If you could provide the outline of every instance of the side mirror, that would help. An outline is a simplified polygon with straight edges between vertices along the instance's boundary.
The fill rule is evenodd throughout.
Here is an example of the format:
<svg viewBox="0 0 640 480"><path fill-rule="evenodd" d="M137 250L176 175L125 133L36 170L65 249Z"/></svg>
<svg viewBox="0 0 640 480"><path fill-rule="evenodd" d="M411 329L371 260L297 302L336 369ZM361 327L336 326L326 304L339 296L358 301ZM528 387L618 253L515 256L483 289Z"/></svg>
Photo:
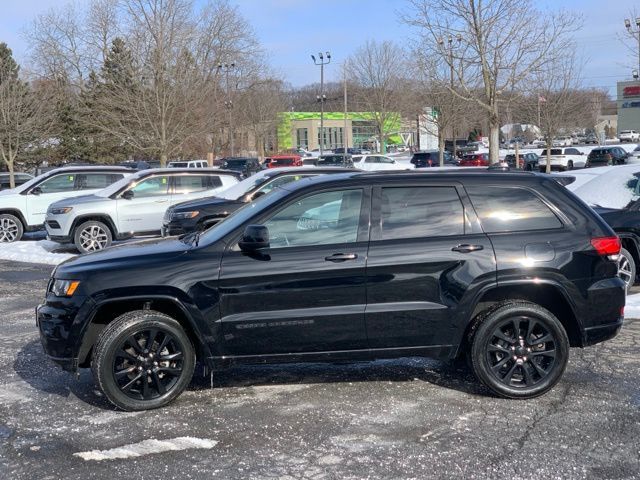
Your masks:
<svg viewBox="0 0 640 480"><path fill-rule="evenodd" d="M43 194L42 193L42 191L40 187L39 186L35 186L30 192L30 194L37 195Z"/></svg>
<svg viewBox="0 0 640 480"><path fill-rule="evenodd" d="M128 191L123 192L121 196L121 198L128 200L130 200L134 198L134 192L131 190L126 190Z"/></svg>
<svg viewBox="0 0 640 480"><path fill-rule="evenodd" d="M263 225L248 225L245 230L239 244L240 250L247 252L253 252L260 249L267 248L270 246L269 236L269 232L267 227Z"/></svg>
<svg viewBox="0 0 640 480"><path fill-rule="evenodd" d="M255 200L260 197L266 194L266 192L262 190L260 190L253 195L252 200Z"/></svg>

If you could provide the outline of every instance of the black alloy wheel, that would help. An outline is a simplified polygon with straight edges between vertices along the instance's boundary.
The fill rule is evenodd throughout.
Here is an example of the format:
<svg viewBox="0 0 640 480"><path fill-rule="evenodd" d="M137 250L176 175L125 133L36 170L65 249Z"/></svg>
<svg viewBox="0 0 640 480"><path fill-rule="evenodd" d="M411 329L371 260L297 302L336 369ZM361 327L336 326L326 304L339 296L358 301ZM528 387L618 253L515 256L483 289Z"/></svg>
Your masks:
<svg viewBox="0 0 640 480"><path fill-rule="evenodd" d="M94 379L105 395L113 404L125 410L134 411L161 407L173 401L186 387L192 378L195 366L195 350L189 338L180 324L174 319L159 312L149 311L134 311L123 315L109 324L101 334L94 350L92 365Z"/></svg>
<svg viewBox="0 0 640 480"><path fill-rule="evenodd" d="M500 306L486 317L477 329L473 339L471 360L474 371L481 381L498 394L510 398L531 398L542 394L551 389L560 378L567 364L569 342L565 331L558 319L545 309L537 305L526 302L512 302Z"/></svg>

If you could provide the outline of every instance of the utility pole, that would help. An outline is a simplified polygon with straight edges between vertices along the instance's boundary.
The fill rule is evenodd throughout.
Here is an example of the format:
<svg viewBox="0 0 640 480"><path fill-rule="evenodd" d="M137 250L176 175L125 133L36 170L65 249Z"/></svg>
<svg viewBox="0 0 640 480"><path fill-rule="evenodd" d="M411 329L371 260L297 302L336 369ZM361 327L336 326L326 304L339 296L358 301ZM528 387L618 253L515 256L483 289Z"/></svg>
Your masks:
<svg viewBox="0 0 640 480"><path fill-rule="evenodd" d="M638 41L638 72L640 72L640 17L635 18L635 28L633 28L630 19L625 19L624 21L625 27L630 36L631 36Z"/></svg>
<svg viewBox="0 0 640 480"><path fill-rule="evenodd" d="M453 53L453 46L454 40L450 34L447 39L448 47L449 60L450 74L450 87L452 91L454 88L454 76ZM453 149L453 157L455 158L457 154L456 131L456 126L452 123ZM456 37L459 46L462 39L461 35L459 33ZM444 45L444 41L439 38L438 43L442 46ZM453 95L453 93L450 94Z"/></svg>
<svg viewBox="0 0 640 480"><path fill-rule="evenodd" d="M347 118L347 74L346 61L343 68L343 75L344 97L344 122L343 143L344 151L343 160L343 164L346 164L346 160L348 144L348 140L347 125L348 125Z"/></svg>
<svg viewBox="0 0 640 480"><path fill-rule="evenodd" d="M324 65L330 64L331 58L330 52L326 51L326 58L321 51L318 55L318 60L313 54L311 57L315 65L321 66L320 67L321 78L320 83L320 94L317 98L321 105L320 128L320 140L319 144L320 156L324 155L323 154L324 142L325 137L324 126L324 102L326 101L326 97L324 94Z"/></svg>
<svg viewBox="0 0 640 480"><path fill-rule="evenodd" d="M233 105L231 97L231 94L229 78L229 72L235 68L235 63L218 64L218 69L224 71L226 76L226 98L225 105L228 111L229 134L230 156L233 157L235 152L234 151L234 143L233 120L232 115Z"/></svg>

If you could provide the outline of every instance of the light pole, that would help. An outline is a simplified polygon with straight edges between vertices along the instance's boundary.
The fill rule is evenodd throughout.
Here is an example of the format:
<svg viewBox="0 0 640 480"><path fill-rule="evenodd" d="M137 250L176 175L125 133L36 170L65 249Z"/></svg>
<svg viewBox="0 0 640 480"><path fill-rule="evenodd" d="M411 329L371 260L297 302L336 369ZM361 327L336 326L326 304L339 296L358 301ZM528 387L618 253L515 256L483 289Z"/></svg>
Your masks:
<svg viewBox="0 0 640 480"><path fill-rule="evenodd" d="M319 65L321 74L320 87L320 94L317 98L321 105L320 128L320 146L319 144L320 156L324 155L323 154L324 134L324 103L326 99L323 89L324 85L324 65L330 64L331 58L330 52L328 52L324 55L320 52L318 55L318 60L313 54L311 57L315 65Z"/></svg>
<svg viewBox="0 0 640 480"><path fill-rule="evenodd" d="M633 38L638 40L638 69L640 72L640 17L635 18L635 29L632 25L630 19L625 19L624 21L625 27L627 31Z"/></svg>
<svg viewBox="0 0 640 480"><path fill-rule="evenodd" d="M451 34L447 37L448 48L448 52L450 72L450 88L453 92L454 86L454 76L453 53L453 46L454 40ZM453 157L455 158L457 154L456 131L455 124L452 123L453 149ZM461 34L457 34L456 39L459 45L462 39ZM442 46L444 45L444 41L439 38L438 43ZM453 95L452 91L450 95Z"/></svg>
<svg viewBox="0 0 640 480"><path fill-rule="evenodd" d="M235 68L235 63L220 63L217 68L224 71L226 76L226 98L225 105L228 111L229 133L230 155L232 158L234 155L234 135L232 121L232 114L233 104L231 99L231 95L229 79L229 72Z"/></svg>

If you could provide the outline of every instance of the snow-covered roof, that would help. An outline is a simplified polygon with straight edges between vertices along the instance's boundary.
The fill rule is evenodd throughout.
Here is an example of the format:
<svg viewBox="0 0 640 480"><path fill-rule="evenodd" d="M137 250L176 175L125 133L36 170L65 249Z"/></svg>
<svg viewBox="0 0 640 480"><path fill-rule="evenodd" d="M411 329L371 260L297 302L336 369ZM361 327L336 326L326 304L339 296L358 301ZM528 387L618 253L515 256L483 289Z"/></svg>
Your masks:
<svg viewBox="0 0 640 480"><path fill-rule="evenodd" d="M625 208L630 202L639 199L638 178L636 174L640 175L640 164L631 165L603 167L573 171L569 174L577 179L566 187L587 203L593 206L618 209Z"/></svg>

